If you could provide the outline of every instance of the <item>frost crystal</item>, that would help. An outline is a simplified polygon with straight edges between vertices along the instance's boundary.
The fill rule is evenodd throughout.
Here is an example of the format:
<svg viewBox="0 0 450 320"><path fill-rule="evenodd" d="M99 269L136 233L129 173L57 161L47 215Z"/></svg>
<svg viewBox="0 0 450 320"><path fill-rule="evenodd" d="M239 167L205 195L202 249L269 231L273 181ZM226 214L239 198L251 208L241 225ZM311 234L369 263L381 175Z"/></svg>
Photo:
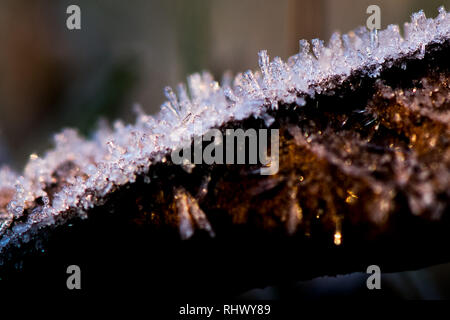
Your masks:
<svg viewBox="0 0 450 320"><path fill-rule="evenodd" d="M91 140L84 140L75 130L67 129L54 137L56 147L41 157L32 154L21 177L6 168L0 169L0 253L8 246L27 241L34 230L62 222L74 215L86 216L87 210L100 203L107 193L116 187L135 180L136 176L147 171L154 161L159 161L168 152L190 142L194 134L202 134L212 127L218 126L230 120L241 120L251 116L260 117L270 124L273 120L264 111L270 108L277 108L279 103L296 103L302 107L305 103L305 97L331 89L356 71L370 77L377 77L383 65L393 60L405 57L423 58L426 45L446 42L450 37L450 15L441 7L436 19L427 19L422 11L412 15L411 22L404 25L404 39L400 34L399 26L391 25L376 34L372 34L362 27L342 36L338 33L333 34L327 46L319 39L312 40L311 44L301 39L299 53L291 57L285 62L277 57L271 61L266 51L259 52L259 63L261 70L256 72L248 71L233 78L226 74L221 87L209 73L191 75L188 79L188 89L182 84L177 88L178 98L171 87L164 89L167 99L156 116L146 115L137 107L137 119L135 125L126 125L118 120L112 128L102 124ZM180 204L190 200L180 194ZM194 132L200 126L203 132ZM201 220L201 210L197 215Z"/></svg>

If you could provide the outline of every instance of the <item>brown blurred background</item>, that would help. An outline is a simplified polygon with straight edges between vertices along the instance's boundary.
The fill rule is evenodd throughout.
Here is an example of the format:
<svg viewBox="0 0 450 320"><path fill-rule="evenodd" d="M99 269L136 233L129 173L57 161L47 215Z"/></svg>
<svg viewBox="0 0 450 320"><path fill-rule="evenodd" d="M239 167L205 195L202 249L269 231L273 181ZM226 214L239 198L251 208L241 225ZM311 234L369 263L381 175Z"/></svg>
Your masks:
<svg viewBox="0 0 450 320"><path fill-rule="evenodd" d="M218 79L225 70L236 72L257 68L257 51L267 49L272 57L277 55L285 58L296 53L299 38L311 39L317 37L327 40L334 30L345 32L365 23L368 15L364 12L369 4L378 4L381 8L382 25L404 22L416 10L423 8L428 15L435 16L437 7L450 1L410 0L383 1L365 0L279 0L275 1L247 0L175 0L163 1L135 0L131 1L109 0L94 1L2 0L0 4L0 162L19 170L32 152L43 153L51 144L51 134L67 126L77 127L84 134L91 132L101 116L109 119L122 118L129 122L133 120L132 105L139 102L147 112L155 113L164 99L162 88L167 85L174 86L185 79L187 74L208 69ZM80 5L82 30L70 32L66 27L66 7L71 4Z"/></svg>

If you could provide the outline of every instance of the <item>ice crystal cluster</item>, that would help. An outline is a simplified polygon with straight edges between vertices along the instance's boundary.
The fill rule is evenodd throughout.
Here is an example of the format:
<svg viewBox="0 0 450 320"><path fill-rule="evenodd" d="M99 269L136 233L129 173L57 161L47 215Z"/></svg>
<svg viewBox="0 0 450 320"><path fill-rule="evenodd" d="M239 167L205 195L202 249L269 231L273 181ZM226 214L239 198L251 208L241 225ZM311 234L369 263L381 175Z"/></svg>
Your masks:
<svg viewBox="0 0 450 320"><path fill-rule="evenodd" d="M33 153L21 176L4 167L0 172L0 254L6 247L26 242L41 228L62 223L75 215L85 217L89 209L100 204L106 195L117 187L134 181L137 175L147 172L152 163L165 160L164 155L174 149L190 143L193 136L231 120L241 120L252 116L262 118L269 126L273 120L265 111L269 108L276 109L280 103L304 105L306 97L313 97L340 84L356 71L368 77L377 77L383 67L389 67L392 62L403 57L424 58L426 45L442 43L450 38L450 15L442 7L435 19L426 18L422 11L413 14L410 22L404 24L404 37L400 33L399 25L390 25L384 30L372 34L362 27L343 35L335 32L326 46L322 40L314 39L310 42L301 39L299 53L284 61L277 56L271 62L266 51L259 52L260 71L247 71L233 78L225 76L221 85L208 73L190 75L187 88L183 83L177 87L178 96L169 86L165 90L167 101L161 106L161 110L156 116L146 115L139 111L135 125L126 125L119 121L115 122L112 129L105 125L99 128L90 140L80 137L76 130L68 129L54 136L55 148L41 157ZM202 127L202 132L193 129Z"/></svg>

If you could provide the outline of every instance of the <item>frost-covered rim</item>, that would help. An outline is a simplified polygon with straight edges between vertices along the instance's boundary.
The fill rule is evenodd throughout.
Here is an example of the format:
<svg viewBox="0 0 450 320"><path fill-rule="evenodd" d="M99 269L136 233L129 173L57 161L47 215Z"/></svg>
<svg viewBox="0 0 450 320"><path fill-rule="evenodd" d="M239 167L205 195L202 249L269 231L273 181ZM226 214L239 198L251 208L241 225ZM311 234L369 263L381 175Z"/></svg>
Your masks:
<svg viewBox="0 0 450 320"><path fill-rule="evenodd" d="M203 133L230 120L241 120L251 116L262 117L270 123L271 119L263 112L268 108L277 108L279 102L305 104L304 96L312 96L328 89L327 80L334 79L341 83L357 69L369 77L377 77L384 63L414 54L414 58L423 59L426 45L443 42L450 38L450 16L442 6L436 19L427 19L422 11L413 14L410 22L404 24L404 38L400 33L399 25L390 25L375 36L363 26L343 35L334 32L326 47L322 40L314 39L310 42L300 39L300 52L284 61L278 57L270 61L266 51L259 52L259 71L247 71L234 77L224 76L221 86L208 72L188 76L188 91L184 84L177 85L178 97L169 86L164 90L168 101L162 104L160 112L154 116L146 115L139 110L135 125L125 125L120 121L116 121L113 129L103 124L90 140L84 140L74 129L65 129L54 137L55 147L42 157L32 154L21 177L7 168L0 169L0 193L14 193L6 209L0 212L0 254L6 246L13 245L19 241L28 242L31 232L45 226L55 224L55 219L70 209L81 217L86 217L88 209L93 207L113 188L135 180L137 175L147 171L153 162L158 161L171 150L190 144L195 128L201 127ZM58 167L70 160L78 167L78 174L65 178L65 186L54 194L51 203L44 187L55 181L52 175ZM43 198L43 205L31 211L24 218L24 210L32 208L39 197ZM22 217L24 222L14 221ZM377 44L372 40L377 37Z"/></svg>

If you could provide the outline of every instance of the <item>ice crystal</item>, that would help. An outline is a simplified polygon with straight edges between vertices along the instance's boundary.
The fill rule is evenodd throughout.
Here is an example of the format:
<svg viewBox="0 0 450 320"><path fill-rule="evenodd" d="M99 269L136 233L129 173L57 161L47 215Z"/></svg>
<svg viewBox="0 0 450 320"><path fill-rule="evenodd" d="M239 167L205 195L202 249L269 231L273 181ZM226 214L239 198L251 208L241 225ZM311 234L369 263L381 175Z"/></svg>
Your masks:
<svg viewBox="0 0 450 320"><path fill-rule="evenodd" d="M260 117L270 124L274 120L264 112L269 108L277 108L280 103L296 103L300 106L305 105L305 98L333 88L357 70L367 77L377 77L382 67L391 61L405 57L423 58L425 47L431 44L442 43L450 38L450 16L444 8L440 8L438 16L433 19L426 18L422 11L412 15L411 22L405 24L403 38L397 25L392 25L374 35L362 27L343 35L334 32L327 46L322 40L314 39L310 42L301 39L299 52L285 61L277 57L271 61L266 51L259 52L260 72L247 71L232 78L226 74L221 85L208 73L190 75L187 88L182 83L177 89L178 97L170 86L165 89L166 100L157 116L145 115L137 106L137 119L134 125L126 125L118 120L112 128L102 124L90 141L80 137L75 130L67 129L54 137L56 147L41 157L33 154L20 177L4 167L0 172L0 254L5 247L29 240L30 232L49 225L60 223L74 215L85 216L88 209L100 203L109 192L119 186L135 180L137 175L147 172L153 162L160 161L167 152L189 143L195 134L202 134L211 127L218 126L230 120L241 120L251 116ZM177 196L179 204L183 209L190 199L181 193ZM202 213L199 208L196 212L198 220L202 222ZM59 186L50 193L49 189L53 184ZM200 126L203 132L195 131Z"/></svg>

